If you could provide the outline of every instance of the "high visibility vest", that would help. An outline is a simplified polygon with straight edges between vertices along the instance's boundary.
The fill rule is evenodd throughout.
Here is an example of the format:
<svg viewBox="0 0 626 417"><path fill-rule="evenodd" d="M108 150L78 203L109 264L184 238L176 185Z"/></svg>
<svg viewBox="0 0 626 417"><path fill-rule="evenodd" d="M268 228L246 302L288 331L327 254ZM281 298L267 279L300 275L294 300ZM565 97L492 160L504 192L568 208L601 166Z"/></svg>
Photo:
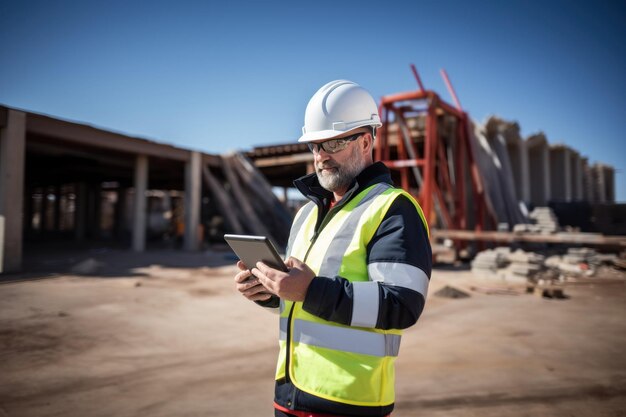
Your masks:
<svg viewBox="0 0 626 417"><path fill-rule="evenodd" d="M276 373L276 380L284 378L288 367L290 380L300 390L331 401L360 406L384 406L394 403L395 360L398 354L402 332L398 329L384 330L372 328L348 326L324 320L303 310L302 303L281 300L280 313L280 350ZM351 281L369 281L366 257L367 246L394 200L402 194L412 201L427 230L427 225L419 204L406 192L385 183L378 183L362 191L337 212L321 231L318 236L314 236L318 207L311 201L296 214L291 231L287 254L303 261L315 272L316 276L331 277L340 276Z"/></svg>

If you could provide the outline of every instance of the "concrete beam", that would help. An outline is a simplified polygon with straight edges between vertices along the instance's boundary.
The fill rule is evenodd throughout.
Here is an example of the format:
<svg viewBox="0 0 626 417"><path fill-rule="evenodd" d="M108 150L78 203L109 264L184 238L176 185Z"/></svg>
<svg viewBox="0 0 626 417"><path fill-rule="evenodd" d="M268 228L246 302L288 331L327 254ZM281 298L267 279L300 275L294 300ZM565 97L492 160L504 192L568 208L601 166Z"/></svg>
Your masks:
<svg viewBox="0 0 626 417"><path fill-rule="evenodd" d="M139 252L144 252L146 244L146 228L147 224L146 201L146 194L148 182L148 155L137 155L135 166L134 183L134 210L133 223L132 250Z"/></svg>
<svg viewBox="0 0 626 417"><path fill-rule="evenodd" d="M201 197L202 165L202 157L201 153L193 151L189 160L185 166L185 218L184 241L184 249L191 251L199 250L199 229L200 219Z"/></svg>
<svg viewBox="0 0 626 417"><path fill-rule="evenodd" d="M307 163L311 161L312 157L310 152L302 153L290 155L281 156L277 156L261 157L255 160L254 163L256 167L260 168L283 165L289 165L301 163Z"/></svg>
<svg viewBox="0 0 626 417"><path fill-rule="evenodd" d="M190 151L169 145L160 144L149 140L132 137L95 128L90 126L60 120L41 115L29 113L27 124L28 132L58 138L68 142L129 153L185 161L189 159Z"/></svg>
<svg viewBox="0 0 626 417"><path fill-rule="evenodd" d="M0 232L0 272L15 272L21 270L22 260L23 218L22 214L23 208L24 180L26 130L26 113L9 109L6 113L6 122L4 127L0 128L0 217L1 221Z"/></svg>

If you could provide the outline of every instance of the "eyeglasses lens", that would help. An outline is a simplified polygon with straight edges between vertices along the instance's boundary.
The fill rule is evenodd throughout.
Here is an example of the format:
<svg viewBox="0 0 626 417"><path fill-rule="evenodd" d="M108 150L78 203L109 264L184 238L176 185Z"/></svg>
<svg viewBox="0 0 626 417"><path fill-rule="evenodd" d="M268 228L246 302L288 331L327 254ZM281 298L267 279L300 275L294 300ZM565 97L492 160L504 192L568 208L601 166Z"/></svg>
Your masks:
<svg viewBox="0 0 626 417"><path fill-rule="evenodd" d="M345 138L333 139L329 140L319 143L308 143L308 146L311 152L319 152L320 148L324 150L326 153L331 154L339 152L343 150L348 146L349 142L353 141L358 138L362 134L358 134L353 136Z"/></svg>

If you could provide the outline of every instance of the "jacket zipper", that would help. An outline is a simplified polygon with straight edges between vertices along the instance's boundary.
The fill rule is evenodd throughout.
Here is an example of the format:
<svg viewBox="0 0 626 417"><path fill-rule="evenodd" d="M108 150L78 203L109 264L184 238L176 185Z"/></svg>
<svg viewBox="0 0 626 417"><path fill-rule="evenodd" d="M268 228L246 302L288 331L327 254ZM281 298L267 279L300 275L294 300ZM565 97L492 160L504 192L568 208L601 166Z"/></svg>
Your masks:
<svg viewBox="0 0 626 417"><path fill-rule="evenodd" d="M291 354L290 349L291 342L292 322L293 315L295 307L295 302L293 302L288 316L288 321L286 339L286 349L285 372L285 376L287 383L292 381L290 374L290 358ZM310 243L302 262L306 263L309 254L323 226L325 226L327 222L322 221L319 229L315 231L313 236L310 240ZM298 388L293 384L293 390L292 397L288 404L289 407L293 407L295 403L295 398L297 394ZM325 221L329 214L327 214L324 219Z"/></svg>
<svg viewBox="0 0 626 417"><path fill-rule="evenodd" d="M291 342L292 320L295 307L295 302L293 302L288 316L288 322L286 338L286 349L285 374L286 382L290 382L293 380L290 376L290 355L291 357L290 348ZM322 230L329 222L332 218L331 214L337 206L335 206L323 218L319 226L315 231L313 236L310 240L309 246L302 261L305 263L313 246ZM293 384L293 390L292 397L288 404L288 407L295 407L295 398L299 389Z"/></svg>

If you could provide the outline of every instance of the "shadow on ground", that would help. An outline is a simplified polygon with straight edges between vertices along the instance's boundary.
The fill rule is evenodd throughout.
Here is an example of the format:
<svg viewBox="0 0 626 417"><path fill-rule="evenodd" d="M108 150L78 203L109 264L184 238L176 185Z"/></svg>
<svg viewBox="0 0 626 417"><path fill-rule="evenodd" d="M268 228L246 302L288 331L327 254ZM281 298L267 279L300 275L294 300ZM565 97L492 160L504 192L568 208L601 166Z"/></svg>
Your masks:
<svg viewBox="0 0 626 417"><path fill-rule="evenodd" d="M90 245L60 244L47 244L27 245L24 249L22 272L16 273L0 274L0 282L10 282L51 278L56 276L69 274L86 278L97 277L101 278L132 277L146 276L140 269L152 266L159 266L165 268L184 268L221 267L235 264L238 258L226 245L214 245L209 248L199 251L186 251L182 249L157 247L149 247L143 252L135 252L125 247L117 247L109 245L89 244Z"/></svg>

